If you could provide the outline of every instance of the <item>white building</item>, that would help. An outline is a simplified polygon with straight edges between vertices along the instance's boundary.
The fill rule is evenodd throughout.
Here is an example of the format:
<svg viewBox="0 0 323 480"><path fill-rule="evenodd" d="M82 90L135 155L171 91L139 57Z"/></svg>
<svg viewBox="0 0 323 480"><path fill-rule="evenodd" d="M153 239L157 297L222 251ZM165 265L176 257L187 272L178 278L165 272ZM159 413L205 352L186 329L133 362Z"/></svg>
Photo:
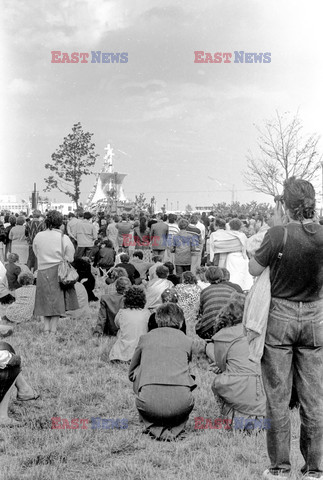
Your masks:
<svg viewBox="0 0 323 480"><path fill-rule="evenodd" d="M15 195L0 195L0 211L7 211L11 213L17 213L24 212L28 214L29 214L30 209L31 207L30 202L28 202L22 199L19 201L17 201L17 196Z"/></svg>
<svg viewBox="0 0 323 480"><path fill-rule="evenodd" d="M76 204L73 202L61 202L57 203L51 202L50 203L48 207L49 210L56 210L63 214L64 215L68 215L68 213L73 212L76 210Z"/></svg>

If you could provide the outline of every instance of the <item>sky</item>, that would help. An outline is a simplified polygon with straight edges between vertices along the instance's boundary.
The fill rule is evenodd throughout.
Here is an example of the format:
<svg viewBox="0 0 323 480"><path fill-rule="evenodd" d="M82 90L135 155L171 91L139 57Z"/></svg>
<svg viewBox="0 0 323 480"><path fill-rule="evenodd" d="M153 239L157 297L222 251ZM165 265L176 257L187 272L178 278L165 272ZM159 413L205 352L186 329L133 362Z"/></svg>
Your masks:
<svg viewBox="0 0 323 480"><path fill-rule="evenodd" d="M29 197L35 181L41 195L45 186L44 178L51 173L44 167L75 123L80 122L85 130L92 133L96 152L99 156L93 172L101 171L105 147L109 142L114 150L115 170L127 174L124 184L125 195L131 200L142 191L148 200L154 195L157 200L157 208L167 203L169 209L183 209L187 204L205 206L222 201L230 202L234 191L234 199L243 202L253 200L271 202L270 197L253 192L243 181L247 152L257 152L257 131L255 127L274 117L276 111L294 114L298 111L304 127L303 134L322 133L322 87L323 61L321 52L323 36L321 25L323 6L322 0L243 0L180 0L2 0L1 57L2 136L0 144L0 194L17 194L18 200ZM194 63L194 51L215 52L271 52L271 63L224 63ZM71 52L128 52L128 63L52 63L51 51ZM85 202L96 178L92 175L84 178L81 185L81 200ZM58 201L69 201L67 197L54 190L46 195Z"/></svg>

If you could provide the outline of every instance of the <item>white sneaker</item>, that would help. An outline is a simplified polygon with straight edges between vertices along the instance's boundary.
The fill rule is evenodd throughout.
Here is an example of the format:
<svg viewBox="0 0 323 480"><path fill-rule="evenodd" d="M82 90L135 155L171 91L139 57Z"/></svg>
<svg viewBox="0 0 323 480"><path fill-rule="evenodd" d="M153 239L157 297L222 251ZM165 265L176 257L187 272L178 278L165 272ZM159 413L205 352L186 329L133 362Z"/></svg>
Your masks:
<svg viewBox="0 0 323 480"><path fill-rule="evenodd" d="M262 479L273 480L287 480L285 479L289 477L289 474L287 473L280 473L275 474L271 473L269 469L265 470L263 473Z"/></svg>

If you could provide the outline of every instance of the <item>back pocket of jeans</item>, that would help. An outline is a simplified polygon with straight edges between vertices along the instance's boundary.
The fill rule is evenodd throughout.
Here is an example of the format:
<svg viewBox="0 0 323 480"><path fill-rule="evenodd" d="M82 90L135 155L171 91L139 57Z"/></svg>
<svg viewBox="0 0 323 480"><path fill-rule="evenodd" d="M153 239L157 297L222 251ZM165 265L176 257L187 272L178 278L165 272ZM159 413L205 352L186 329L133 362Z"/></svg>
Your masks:
<svg viewBox="0 0 323 480"><path fill-rule="evenodd" d="M281 345L289 343L286 334L289 322L289 320L278 318L273 317L269 315L266 334L265 343L269 345Z"/></svg>

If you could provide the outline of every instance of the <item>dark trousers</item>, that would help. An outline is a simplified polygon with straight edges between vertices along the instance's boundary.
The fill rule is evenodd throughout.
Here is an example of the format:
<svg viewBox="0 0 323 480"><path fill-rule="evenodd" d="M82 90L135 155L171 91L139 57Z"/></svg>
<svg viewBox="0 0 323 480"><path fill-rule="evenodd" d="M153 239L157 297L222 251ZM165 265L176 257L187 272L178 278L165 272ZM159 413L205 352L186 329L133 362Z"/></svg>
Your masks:
<svg viewBox="0 0 323 480"><path fill-rule="evenodd" d="M301 430L300 435L300 449L305 461L302 472L323 472L323 324L323 302L303 303L273 298L271 305L266 336L264 352L262 359L262 375L267 398L267 418L271 419L271 427L267 433L267 449L271 464L270 470L289 472L291 466L290 461L290 453L291 435L289 405L291 397L293 384L296 391L300 405Z"/></svg>
<svg viewBox="0 0 323 480"><path fill-rule="evenodd" d="M170 434L175 438L184 430L190 414L194 406L194 399L189 387L176 385L164 385L156 384L143 386L138 393L135 383L133 388L136 392L136 404L140 418L143 422L147 430L155 437L162 440L166 434Z"/></svg>
<svg viewBox="0 0 323 480"><path fill-rule="evenodd" d="M76 239L71 236L69 236L70 239L76 251L77 247L77 243Z"/></svg>
<svg viewBox="0 0 323 480"><path fill-rule="evenodd" d="M32 246L33 245L29 245L29 253L27 263L28 268L32 271L38 270L37 269L38 267L37 258L34 253Z"/></svg>
<svg viewBox="0 0 323 480"><path fill-rule="evenodd" d="M75 255L75 258L89 257L90 259L91 255L92 249L94 247L77 247Z"/></svg>
<svg viewBox="0 0 323 480"><path fill-rule="evenodd" d="M188 271L190 271L191 267L191 265L176 265L176 274L180 276L181 278L183 273L183 272Z"/></svg>

